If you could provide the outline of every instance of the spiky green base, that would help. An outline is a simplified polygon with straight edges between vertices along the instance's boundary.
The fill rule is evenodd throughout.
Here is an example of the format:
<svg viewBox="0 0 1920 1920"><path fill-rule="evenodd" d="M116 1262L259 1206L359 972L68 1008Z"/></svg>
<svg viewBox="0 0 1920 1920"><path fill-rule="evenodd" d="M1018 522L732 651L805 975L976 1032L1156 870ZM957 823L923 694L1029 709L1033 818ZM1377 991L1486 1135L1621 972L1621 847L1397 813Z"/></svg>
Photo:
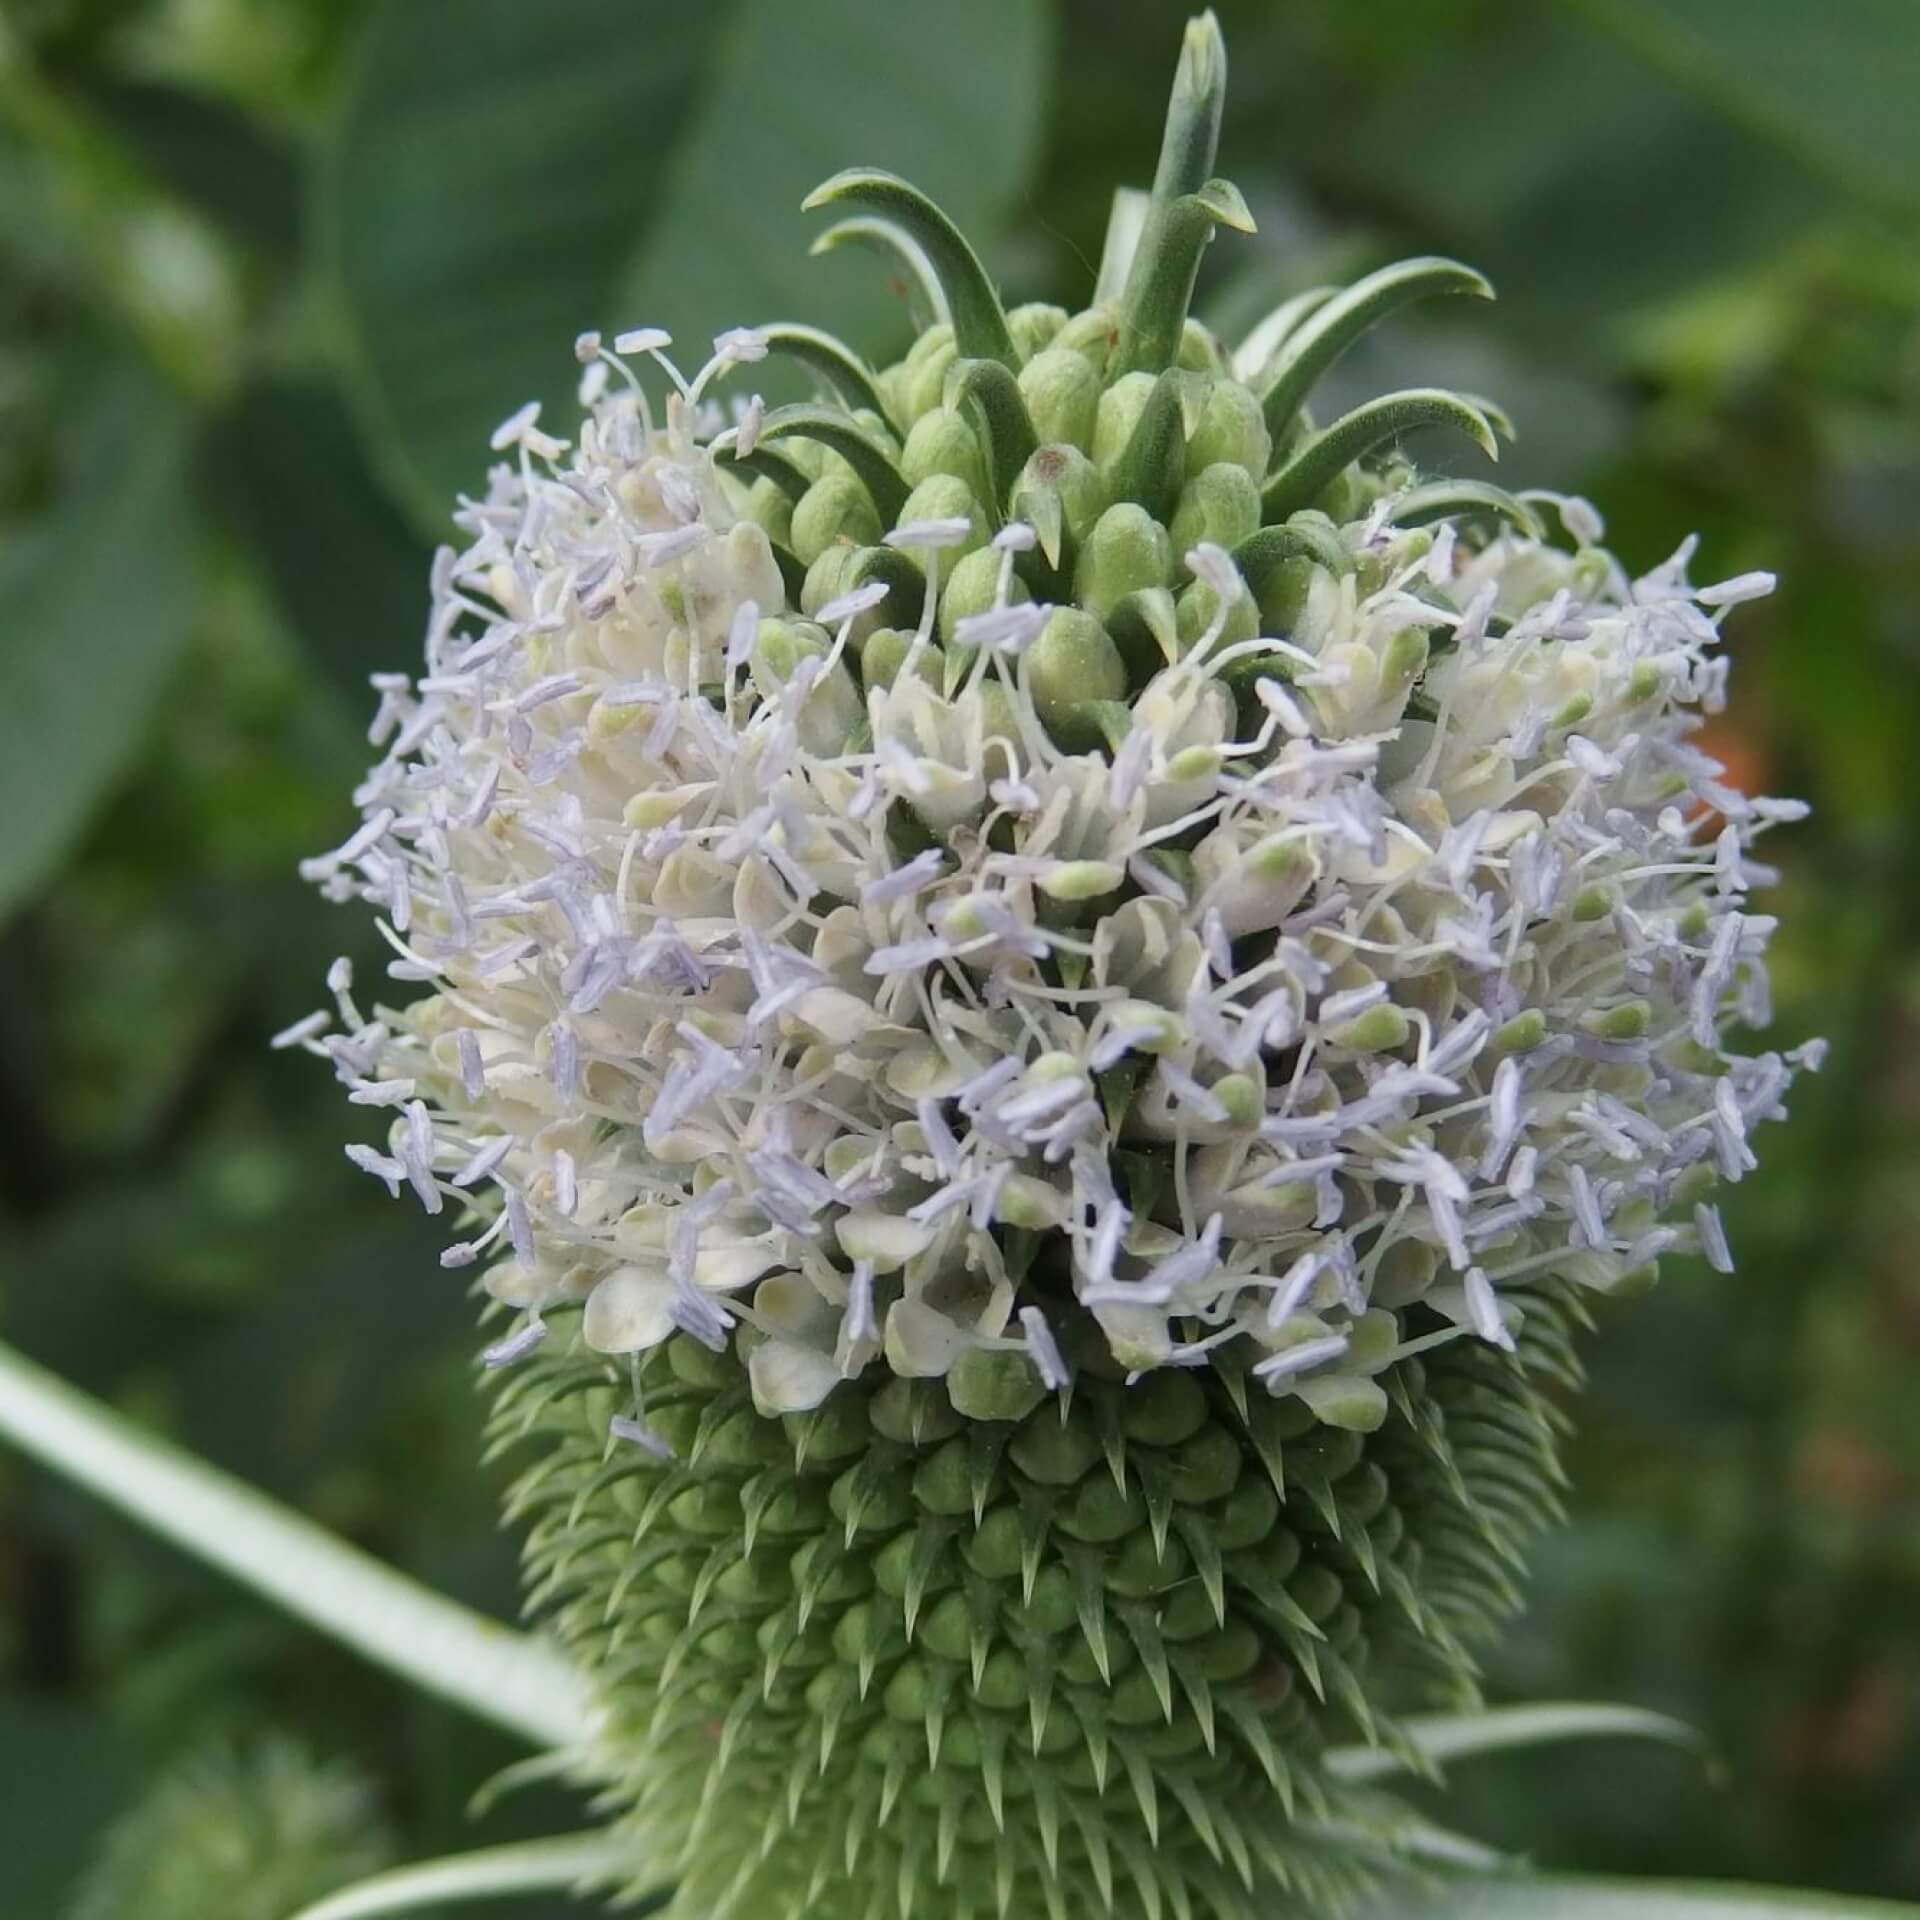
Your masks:
<svg viewBox="0 0 1920 1920"><path fill-rule="evenodd" d="M771 1420L754 1411L742 1362L678 1335L629 1373L583 1346L566 1322L499 1396L496 1434L541 1448L515 1492L538 1606L602 1687L612 1718L605 1756L652 1868L677 1871L688 1914L995 1912L1275 1915L1281 1892L1315 1910L1363 1879L1381 1852L1314 1763L1331 1739L1393 1740L1395 1710L1472 1696L1471 1643L1508 1609L1518 1543L1555 1512L1555 1415L1540 1387L1573 1377L1569 1302L1549 1294L1531 1300L1517 1356L1462 1339L1392 1371L1388 1422L1369 1436L1313 1424L1297 1402L1272 1400L1219 1355L1210 1370L1157 1372L1128 1387L1086 1338L1073 1391L1012 1424L962 1420L939 1381L848 1382L814 1413ZM674 1462L607 1433L637 1401Z"/></svg>

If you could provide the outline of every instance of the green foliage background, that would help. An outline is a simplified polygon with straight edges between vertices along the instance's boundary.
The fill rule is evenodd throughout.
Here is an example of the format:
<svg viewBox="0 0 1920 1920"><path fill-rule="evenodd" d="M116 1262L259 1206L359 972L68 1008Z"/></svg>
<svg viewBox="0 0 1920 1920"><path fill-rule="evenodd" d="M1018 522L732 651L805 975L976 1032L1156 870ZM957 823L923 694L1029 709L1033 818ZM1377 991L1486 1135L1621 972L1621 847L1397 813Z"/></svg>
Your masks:
<svg viewBox="0 0 1920 1920"><path fill-rule="evenodd" d="M908 324L880 265L852 250L809 262L799 195L840 163L876 160L917 177L977 230L1010 298L1083 298L1113 182L1148 175L1180 11L1157 0L541 0L10 0L0 28L0 1331L30 1352L438 1584L507 1612L514 1573L476 1454L468 1306L419 1222L341 1158L355 1118L312 1062L265 1053L263 1037L310 1006L335 951L381 964L358 918L315 903L292 868L344 833L371 671L416 659L436 515L484 470L486 429L530 393L565 399L577 329L664 322L687 338L791 313L843 328L882 358ZM1502 305L1390 333L1347 370L1357 390L1416 376L1498 394L1521 429L1502 478L1589 492L1637 565L1699 529L1705 578L1775 566L1783 591L1740 621L1735 706L1717 740L1740 778L1815 799L1815 821L1784 837L1778 979L1784 1039L1827 1032L1836 1052L1733 1212L1738 1276L1675 1267L1657 1295L1609 1308L1577 1451L1578 1523L1543 1556L1533 1608L1498 1655L1494 1692L1628 1698L1698 1723L1726 1758L1716 1782L1682 1756L1602 1746L1488 1765L1463 1779L1464 1824L1552 1864L1777 1879L1920 1898L1920 1046L1920 13L1909 0L1254 0L1221 6L1236 73L1222 153L1262 231L1212 250L1204 306L1229 332L1290 291L1412 249L1455 252L1492 273ZM281 1723L368 1771L409 1853L557 1826L573 1812L536 1789L467 1824L468 1797L512 1752L297 1630L43 1477L0 1459L0 1912L55 1915L108 1819L170 1755Z"/></svg>

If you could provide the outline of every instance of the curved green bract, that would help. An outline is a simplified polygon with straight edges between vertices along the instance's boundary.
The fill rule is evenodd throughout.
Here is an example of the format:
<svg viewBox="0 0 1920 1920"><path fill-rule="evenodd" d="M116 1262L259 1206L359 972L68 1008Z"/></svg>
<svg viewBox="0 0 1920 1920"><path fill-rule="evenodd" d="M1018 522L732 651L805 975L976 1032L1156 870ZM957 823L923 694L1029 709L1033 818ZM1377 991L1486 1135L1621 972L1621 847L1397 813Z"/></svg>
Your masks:
<svg viewBox="0 0 1920 1920"><path fill-rule="evenodd" d="M850 408L870 411L887 420L890 414L868 365L846 344L823 330L795 323L776 323L759 329L772 351L797 360L827 381Z"/></svg>
<svg viewBox="0 0 1920 1920"><path fill-rule="evenodd" d="M967 357L997 360L1012 370L1020 363L997 295L972 247L948 218L928 197L901 177L880 169L854 168L836 174L806 197L802 210L811 211L830 206L848 206L887 221L909 233L922 250L944 292L960 352Z"/></svg>
<svg viewBox="0 0 1920 1920"><path fill-rule="evenodd" d="M847 461L869 494L884 524L891 525L898 517L910 490L890 454L842 412L819 405L797 404L768 413L759 435L762 444L789 437L817 440Z"/></svg>
<svg viewBox="0 0 1920 1920"><path fill-rule="evenodd" d="M1451 478L1415 486L1394 497L1388 505L1392 524L1409 527L1421 526L1442 520L1491 516L1507 520L1532 539L1544 539L1544 529L1538 515L1522 498L1489 483Z"/></svg>
<svg viewBox="0 0 1920 1920"><path fill-rule="evenodd" d="M993 493L988 505L998 519L1001 504L1009 499L1017 479L1039 443L1030 416L1013 374L1000 361L975 359L958 362L948 375L950 403L969 419L986 452Z"/></svg>
<svg viewBox="0 0 1920 1920"><path fill-rule="evenodd" d="M1172 86L1152 193L1153 202L1162 207L1199 190L1213 173L1227 85L1227 52L1216 16L1209 10L1188 22Z"/></svg>
<svg viewBox="0 0 1920 1920"><path fill-rule="evenodd" d="M1283 440L1316 381L1357 339L1388 314L1414 301L1441 294L1470 294L1492 299L1494 290L1482 274L1457 262L1437 257L1424 257L1401 262L1374 273L1319 306L1289 333L1266 375L1268 382L1262 395L1267 421L1278 442Z"/></svg>
<svg viewBox="0 0 1920 1920"><path fill-rule="evenodd" d="M1256 226L1239 190L1228 180L1214 179L1197 192L1177 198L1143 236L1121 305L1114 371L1159 371L1171 365L1183 335L1202 251L1218 225L1250 234Z"/></svg>
<svg viewBox="0 0 1920 1920"><path fill-rule="evenodd" d="M1212 179L1227 80L1226 51L1217 21L1210 11L1188 23L1168 107L1154 183L1120 299L1123 367L1156 372L1170 364L1187 313L1198 256L1217 219L1250 220L1236 190ZM1232 199L1219 201L1228 210L1208 216L1203 205L1220 188Z"/></svg>
<svg viewBox="0 0 1920 1920"><path fill-rule="evenodd" d="M1176 609L1172 593L1163 588L1146 588L1127 593L1114 605L1105 623L1128 666L1131 680L1143 684L1152 674L1178 657L1179 649Z"/></svg>
<svg viewBox="0 0 1920 1920"><path fill-rule="evenodd" d="M1452 426L1468 434L1490 458L1498 458L1494 428L1480 409L1453 393L1438 389L1410 389L1365 403L1304 442L1266 484L1262 492L1262 507L1269 517L1282 517L1312 503L1348 465L1361 459L1402 434L1426 426Z"/></svg>
<svg viewBox="0 0 1920 1920"><path fill-rule="evenodd" d="M716 449L735 467L756 477L771 479L790 500L796 503L804 496L812 482L808 475L792 462L758 444L748 453L739 453L736 442Z"/></svg>
<svg viewBox="0 0 1920 1920"><path fill-rule="evenodd" d="M1510 442L1517 438L1517 431L1511 415L1499 402L1479 393L1460 392L1456 391L1456 395L1480 412L1498 437Z"/></svg>
<svg viewBox="0 0 1920 1920"><path fill-rule="evenodd" d="M869 244L884 254L896 256L927 303L933 324L951 324L946 292L925 252L908 232L894 221L868 217L856 217L837 222L817 235L808 250L813 257L824 256L853 241Z"/></svg>
<svg viewBox="0 0 1920 1920"><path fill-rule="evenodd" d="M1331 284L1308 288L1284 301L1251 329L1233 353L1233 366L1238 377L1249 382L1256 381L1294 331L1305 319L1341 291Z"/></svg>
<svg viewBox="0 0 1920 1920"><path fill-rule="evenodd" d="M1232 557L1256 602L1260 600L1280 567L1291 560L1305 560L1337 573L1352 571L1353 556L1329 521L1303 518L1264 528L1234 549Z"/></svg>
<svg viewBox="0 0 1920 1920"><path fill-rule="evenodd" d="M894 625L906 625L918 620L923 608L927 589L926 577L906 553L891 547L870 547L862 550L845 583L848 589L878 581L887 586L890 594L899 596L888 615Z"/></svg>

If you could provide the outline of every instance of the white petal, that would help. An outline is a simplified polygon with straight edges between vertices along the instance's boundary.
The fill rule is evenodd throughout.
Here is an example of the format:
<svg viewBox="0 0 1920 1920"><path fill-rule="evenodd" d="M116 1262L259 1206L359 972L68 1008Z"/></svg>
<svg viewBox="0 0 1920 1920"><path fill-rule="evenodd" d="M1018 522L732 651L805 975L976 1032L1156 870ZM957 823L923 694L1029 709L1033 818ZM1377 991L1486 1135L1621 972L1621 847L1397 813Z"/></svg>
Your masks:
<svg viewBox="0 0 1920 1920"><path fill-rule="evenodd" d="M615 1354L644 1351L660 1344L674 1330L668 1309L673 1297L673 1287L662 1268L629 1265L615 1268L598 1283L586 1302L582 1326L587 1343L599 1352Z"/></svg>

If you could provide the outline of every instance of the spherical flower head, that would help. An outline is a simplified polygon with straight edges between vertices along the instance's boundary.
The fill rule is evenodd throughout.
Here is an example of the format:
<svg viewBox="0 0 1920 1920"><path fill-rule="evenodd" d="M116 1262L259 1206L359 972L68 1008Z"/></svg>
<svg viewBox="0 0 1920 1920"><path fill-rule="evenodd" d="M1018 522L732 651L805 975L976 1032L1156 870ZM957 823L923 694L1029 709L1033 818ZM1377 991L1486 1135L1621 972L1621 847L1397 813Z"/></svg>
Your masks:
<svg viewBox="0 0 1920 1920"><path fill-rule="evenodd" d="M342 986L343 1034L318 1037L359 1103L394 1111L387 1148L361 1162L438 1213L498 1193L487 1230L447 1259L485 1262L488 1292L529 1315L584 1298L587 1343L609 1356L649 1352L678 1329L719 1349L738 1338L763 1413L808 1410L867 1369L947 1381L963 1412L1012 1418L1071 1377L1061 1343L1099 1343L1130 1374L1244 1353L1257 1380L1338 1425L1377 1426L1393 1361L1446 1328L1507 1345L1530 1278L1549 1271L1606 1292L1678 1245L1725 1256L1707 1191L1752 1167L1751 1127L1778 1112L1793 1063L1726 1050L1728 1024L1765 1020L1767 918L1747 911L1754 836L1795 809L1734 794L1688 736L1722 698L1721 611L1757 583L1691 590L1686 554L1634 582L1599 548L1400 525L1393 491L1288 563L1286 628L1264 618L1232 556L1204 540L1175 562L1165 532L1132 502L1105 509L1079 556L1082 587L1106 561L1148 584L1048 605L1030 597L1024 522L989 540L974 515L900 520L873 547L831 546L795 595L727 455L682 399L657 426L624 382L598 396L570 447L502 466L439 562L427 674L385 682L361 830L311 871L380 907L398 975L431 991L368 1021ZM1158 594L1173 607L1162 654L1119 645L1120 608ZM816 452L806 492L858 485ZM1179 608L1201 600L1207 621L1182 645Z"/></svg>
<svg viewBox="0 0 1920 1920"><path fill-rule="evenodd" d="M373 902L411 1002L365 1011L337 970L338 1031L289 1029L390 1125L355 1162L464 1234L444 1255L513 1315L484 1358L528 1383L505 1402L574 1450L537 1480L534 1557L580 1643L635 1672L633 1799L684 1862L724 1780L779 1764L777 1850L825 1820L802 1878L860 1880L854 1826L958 1764L973 1787L920 1864L912 1839L883 1842L889 1873L946 1879L962 1839L1073 1912L1109 1910L1105 1841L1006 1843L1002 1745L1013 1721L1050 1754L1034 1648L1072 1643L1075 1818L1152 1836L1163 1790L1180 1810L1169 1885L1320 1883L1306 1826L1283 1862L1245 1851L1291 1761L1340 1728L1389 1739L1392 1700L1470 1684L1461 1639L1498 1610L1505 1583L1445 1571L1469 1538L1502 1553L1552 1506L1551 1424L1528 1374L1566 1372L1572 1294L1621 1289L1677 1248L1729 1263L1712 1189L1754 1167L1750 1138L1809 1058L1732 1051L1727 1030L1769 1015L1754 839L1798 809L1734 793L1691 736L1725 696L1720 623L1765 577L1690 586L1691 548L1631 579L1584 502L1416 478L1390 451L1407 426L1451 423L1494 445L1486 409L1432 390L1389 396L1316 431L1302 409L1315 377L1378 315L1418 295L1487 291L1467 268L1419 260L1284 308L1234 353L1185 314L1201 244L1246 208L1208 169L1224 59L1200 22L1175 87L1167 154L1133 252L1084 312L1002 308L964 241L904 181L851 173L814 197L878 217L946 315L884 371L808 327L730 330L690 381L656 329L581 340L583 418L565 441L523 409L494 436L503 460L435 563L425 674L382 677L361 829L309 870L332 896ZM720 410L713 393L772 353L822 376L818 405ZM1446 1413L1493 1396L1505 1439L1450 1441ZM623 1515L604 1566L577 1536L596 1489ZM1164 1733L1129 1744L1116 1788L1105 1756L1135 1710ZM684 1743L722 1716L689 1808ZM793 1567L763 1582L759 1536L786 1537ZM702 1897L765 1890L746 1868ZM635 1598L657 1560L670 1602ZM1359 1679L1367 1649L1403 1686Z"/></svg>

